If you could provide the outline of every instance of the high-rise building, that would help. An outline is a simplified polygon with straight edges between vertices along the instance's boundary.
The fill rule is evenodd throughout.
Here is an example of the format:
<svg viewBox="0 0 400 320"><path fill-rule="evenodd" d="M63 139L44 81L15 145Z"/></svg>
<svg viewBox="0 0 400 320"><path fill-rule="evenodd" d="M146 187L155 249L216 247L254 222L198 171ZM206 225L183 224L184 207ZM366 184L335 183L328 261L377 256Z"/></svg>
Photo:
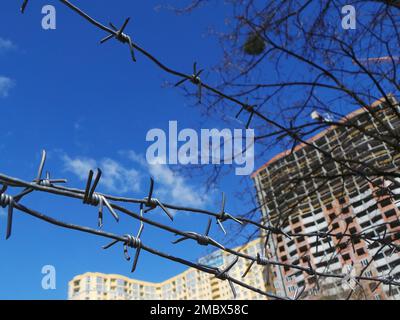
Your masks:
<svg viewBox="0 0 400 320"><path fill-rule="evenodd" d="M337 158L352 159L376 167L385 172L399 172L400 162L400 153L393 151L393 147L381 141L390 138L390 130L399 134L400 128L400 120L397 114L400 110L395 99L390 97L398 110L394 110L379 100L371 106L373 116L363 108L353 112L340 120L339 124L329 127L293 149L280 153L274 157L252 175L256 188L258 200L266 223L281 227L286 232L299 233L326 232L331 231L335 233L345 232L353 234L363 232L369 236L381 237L386 234L389 240L399 245L400 231L399 211L400 190L392 178L372 175L367 179L360 175L342 174L350 171L315 149L314 145ZM365 268L363 275L368 277L379 276L400 276L400 254L387 247L377 254L381 244L368 242L355 238L352 243L347 238L287 237L283 235L273 235L269 242L269 253L279 261L308 267L308 258L314 269L320 272L343 274L352 270L358 274ZM291 295L298 288L306 287L307 297L341 298L348 294L349 287L334 278L320 279L318 288L315 278L302 271L286 267L274 267L274 284L278 295ZM356 285L358 297L372 299L400 299L400 290L394 287L389 298L389 286L365 281L362 286ZM353 168L365 170L367 166L352 164ZM367 264L376 253L377 255L370 265ZM329 177L329 179L306 178L311 177ZM398 144L398 140L394 138L390 142Z"/></svg>
<svg viewBox="0 0 400 320"><path fill-rule="evenodd" d="M90 272L80 275L75 276L69 283L68 299L73 300L191 300L228 300L234 298L228 282L219 280L212 275L205 273L193 268L189 268L184 272L164 281L160 283L147 282L129 278L121 275ZM199 263L213 267L222 267L232 261L233 257L224 251L218 250L203 258L199 259ZM264 291L268 288L262 266L254 265L246 277L245 282ZM261 251L262 244L260 239L256 239L243 246L235 249L247 254L255 256ZM243 300L266 299L266 297L257 293L243 288L239 286L234 286L237 293L237 299ZM240 258L229 273L233 277L239 279L248 267L249 262Z"/></svg>

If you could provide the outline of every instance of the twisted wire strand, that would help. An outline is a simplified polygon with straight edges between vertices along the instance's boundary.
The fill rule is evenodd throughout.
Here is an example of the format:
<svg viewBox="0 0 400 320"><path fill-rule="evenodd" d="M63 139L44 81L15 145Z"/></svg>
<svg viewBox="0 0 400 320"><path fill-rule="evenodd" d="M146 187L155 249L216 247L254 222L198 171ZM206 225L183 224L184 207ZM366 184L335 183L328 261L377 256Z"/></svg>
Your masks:
<svg viewBox="0 0 400 320"><path fill-rule="evenodd" d="M225 271L221 271L217 268L210 267L171 255L148 246L144 244L138 239L130 235L126 235L122 236L108 232L94 229L84 226L63 222L26 207L19 203L15 204L15 208L27 214L51 224L61 227L78 231L106 238L111 239L115 242L120 242L128 245L148 252L154 255L179 263L206 273L211 274L223 280L227 280L238 285L272 299L287 300L287 297L281 297L254 287L232 277Z"/></svg>
<svg viewBox="0 0 400 320"><path fill-rule="evenodd" d="M334 278L344 280L349 278L349 274L339 274L324 272L319 272L309 264L308 267L290 263L271 260L266 257L262 256L258 252L257 256L253 256L230 249L226 248L208 236L208 232L205 236L195 232L187 232L179 230L147 218L142 215L137 214L115 203L110 203L110 206L114 209L140 221L154 226L168 232L183 236L187 239L191 239L202 245L209 245L225 251L239 258L245 259L263 266L273 265L283 267L287 267L305 272L309 275L322 278ZM4 175L0 173L0 183L4 185L20 188L28 188L32 190L82 200L85 196L85 191L71 188L55 186L44 186L40 183L26 181ZM108 234L101 231L60 222L25 207L19 203L14 203L14 208L56 225L103 236ZM358 281L368 281L393 286L400 286L400 282L393 277L377 277L355 276L351 278ZM134 248L147 251L138 238L132 237L133 238L110 236L117 242L122 242ZM122 198L121 202L126 203L131 202L143 205L147 204L147 199L136 199ZM225 281L225 274L218 270L214 270L214 274L220 279ZM100 194L103 198L116 202L119 197ZM309 234L303 233L299 234L290 234L291 237L300 236L306 236L315 237L315 232ZM370 240L388 245L393 245L379 238L373 239L371 236ZM256 292L251 286L244 286L242 282L236 282L229 278L234 283ZM272 228L268 230L275 234L282 234L283 231L276 228ZM190 212L190 208L185 207L173 206L176 208ZM11 196L3 197L3 199L7 199L6 207L10 202ZM329 236L329 233L316 233L321 237ZM195 209L193 213L204 213L205 210ZM220 213L207 212L218 217ZM272 297L269 292L265 295L271 298L277 298L276 296ZM362 233L355 236L363 238ZM181 262L177 260L171 259L176 262ZM398 250L395 246L393 250Z"/></svg>

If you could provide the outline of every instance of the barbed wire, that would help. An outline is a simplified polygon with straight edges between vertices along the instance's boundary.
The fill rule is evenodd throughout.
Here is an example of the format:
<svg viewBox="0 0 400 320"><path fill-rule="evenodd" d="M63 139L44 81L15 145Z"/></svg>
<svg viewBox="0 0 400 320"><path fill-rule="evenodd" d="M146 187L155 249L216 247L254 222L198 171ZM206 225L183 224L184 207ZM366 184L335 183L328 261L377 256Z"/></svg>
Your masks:
<svg viewBox="0 0 400 320"><path fill-rule="evenodd" d="M201 234L193 231L182 231L159 222L147 218L144 214L158 208L173 220L170 209L193 213L211 215L221 220L221 212L228 218L238 223L249 220L234 216L225 212L225 195L222 199L222 211L217 213L199 209L168 204L153 197L154 185L155 180L151 179L148 195L142 199L126 198L95 192L101 178L102 172L99 168L92 184L94 173L90 170L84 190L57 185L61 183L66 183L66 179L52 179L49 172L42 178L47 152L43 151L37 175L34 180L30 182L8 176L0 173L0 183L2 187L0 191L0 207L8 208L7 221L6 240L12 236L13 210L18 210L55 225L111 239L114 241L102 248L107 249L118 243L123 243L125 259L130 260L128 247L136 249L131 272L136 270L141 249L156 255L214 275L218 279L228 281L235 297L236 293L233 284L238 285L273 299L291 299L287 297L282 297L249 285L242 281L232 278L228 273L241 257L251 262L243 275L244 279L255 263L261 266L272 266L287 267L302 271L312 277L335 278L344 281L352 280L357 281L368 281L393 286L400 286L400 281L394 276L382 277L354 276L317 271L308 260L308 267L269 259L260 252L255 256L250 255L227 248L209 236L211 228L212 218L209 218L205 233ZM236 257L227 267L222 270L210 267L167 254L143 244L141 238L145 223L182 237L172 243L176 244L189 239L196 241L200 246L211 246L224 251ZM98 207L98 229L71 224L60 221L29 208L19 202L31 192L39 192L81 200L83 204ZM103 205L107 208L117 222L121 213L140 221L140 227L136 236L128 234L122 236L102 231ZM382 248L387 246L391 248L393 253L399 251L398 246L386 240L386 233L380 238L369 237L363 233L357 234L345 234L341 238L347 236L350 242L355 237L371 242L382 244ZM269 230L268 238L271 234L284 235L290 238L303 236L324 238L332 236L328 233L287 233L280 229L264 227ZM133 203L139 205L140 213L136 213L118 204L118 202L127 203ZM24 189L13 196L7 192L8 188ZM297 300L305 290L305 285L299 296L294 295ZM339 237L338 233L333 236ZM225 228L220 228L225 232Z"/></svg>
<svg viewBox="0 0 400 320"><path fill-rule="evenodd" d="M376 283L375 291L380 284L389 285L391 293L393 286L400 286L400 282L390 272L387 276L375 277L362 276L365 269L357 276L350 273L342 274L317 271L312 265L308 254L307 267L294 263L270 260L268 249L268 241L272 234L284 236L290 239L300 237L316 238L318 252L320 240L326 239L329 245L334 238L341 243L345 238L347 244L352 246L354 251L354 242L362 240L371 245L381 245L380 250L371 258L368 267L380 251L387 247L391 250L391 255L400 251L399 245L395 244L391 237L399 232L387 233L387 222L370 228L384 228L383 235L371 236L368 229L361 232L347 233L348 223L346 221L346 232L334 232L330 230L306 233L285 232L284 228L272 226L263 221L259 222L243 217L231 215L225 211L226 197L222 197L221 210L214 212L207 210L165 203L153 196L154 180L150 179L149 191L146 197L139 199L116 196L95 192L103 172L99 168L94 178L94 171L89 172L85 190L64 187L58 184L66 183L66 179L51 179L49 172L42 178L46 155L44 151L36 178L31 182L8 176L0 173L0 206L8 209L6 239L11 238L13 210L18 210L55 225L111 239L114 241L102 248L106 249L118 243L123 243L125 258L130 261L129 248L136 249L131 271L136 270L141 250L197 269L213 275L219 279L228 281L235 296L236 294L233 283L273 299L301 299L307 285L297 288L293 298L279 296L251 286L230 276L229 272L241 257L250 262L242 278L244 279L254 264L265 266L267 270L271 266L284 267L301 271L314 278L319 290L319 278L335 278L344 282L355 281L358 285L360 281L367 281ZM129 46L132 61L137 62L135 51L139 52L167 73L180 78L175 88L188 81L197 87L197 95L200 103L202 96L202 90L206 90L239 106L240 110L236 115L237 119L245 110L249 115L246 125L248 129L254 116L272 125L299 142L309 145L329 158L340 163L354 174L363 175L360 171L349 167L348 160L335 158L328 152L304 140L290 129L267 117L258 111L257 106L250 105L207 84L199 78L204 69L198 70L197 63L193 63L193 74L188 74L172 69L133 41L131 36L124 32L131 18L127 18L119 29L111 22L109 28L93 18L67 0L58 0L93 25L108 34L99 43L104 43L114 38L120 42ZM161 252L143 244L141 238L145 223L182 237L173 242L176 244L186 240L192 240L203 246L210 246L224 251L237 257L224 269L212 268ZM19 201L33 192L41 192L81 200L83 204L98 207L98 230L59 221L22 205ZM209 236L213 217L225 235L224 222L231 221L244 226L251 225L266 233L265 251L253 256L227 248ZM181 211L205 215L210 217L204 234L176 229L145 217L144 214L158 208L162 210L173 222L173 216L169 210ZM119 221L119 212L140 221L140 227L136 236L130 235L122 236L102 231L104 206L115 220ZM122 206L121 203L130 203L140 205L140 214L136 213ZM24 189L13 196L7 193L8 188ZM24 0L21 9L22 14L26 10L29 0ZM351 288L350 297L355 288Z"/></svg>

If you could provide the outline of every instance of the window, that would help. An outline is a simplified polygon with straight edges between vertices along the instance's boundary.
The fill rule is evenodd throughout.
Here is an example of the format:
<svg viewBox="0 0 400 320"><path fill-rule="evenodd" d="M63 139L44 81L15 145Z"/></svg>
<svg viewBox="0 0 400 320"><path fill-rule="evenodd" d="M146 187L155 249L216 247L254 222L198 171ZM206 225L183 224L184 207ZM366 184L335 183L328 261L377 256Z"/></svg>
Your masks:
<svg viewBox="0 0 400 320"><path fill-rule="evenodd" d="M383 259L384 257L383 253L380 253L376 255L375 254L374 259L375 261Z"/></svg>
<svg viewBox="0 0 400 320"><path fill-rule="evenodd" d="M361 228L365 229L366 228L372 224L368 221L365 222L360 224Z"/></svg>
<svg viewBox="0 0 400 320"><path fill-rule="evenodd" d="M319 257L323 255L325 253L323 251L319 251L319 252L312 255L315 257Z"/></svg>
<svg viewBox="0 0 400 320"><path fill-rule="evenodd" d="M286 281L289 282L293 281L293 275L288 276L286 277Z"/></svg>
<svg viewBox="0 0 400 320"><path fill-rule="evenodd" d="M377 215L370 220L374 223L375 223L380 220L382 220L382 216L378 214L379 215ZM385 214L386 216L387 211Z"/></svg>
<svg viewBox="0 0 400 320"><path fill-rule="evenodd" d="M346 207L342 209L342 214L346 214L349 213L349 207Z"/></svg>
<svg viewBox="0 0 400 320"><path fill-rule="evenodd" d="M316 224L313 222L311 222L304 225L307 229L308 228L313 226Z"/></svg>
<svg viewBox="0 0 400 320"><path fill-rule="evenodd" d="M391 222L390 225L391 228L395 228L400 226L400 221L398 220Z"/></svg>
<svg viewBox="0 0 400 320"><path fill-rule="evenodd" d="M368 264L368 259L362 259L364 260L360 260L362 261L360 262L363 267L366 267Z"/></svg>
<svg viewBox="0 0 400 320"><path fill-rule="evenodd" d="M321 223L325 222L325 218L322 218L318 220L317 221L318 224L323 224Z"/></svg>
<svg viewBox="0 0 400 320"><path fill-rule="evenodd" d="M299 222L299 218L297 217L292 219L292 223L295 224Z"/></svg>
<svg viewBox="0 0 400 320"><path fill-rule="evenodd" d="M342 256L345 261L350 260L350 255L349 254L346 254L342 255Z"/></svg>
<svg viewBox="0 0 400 320"><path fill-rule="evenodd" d="M319 263L316 265L317 268L324 267L328 265L328 261L323 261Z"/></svg>
<svg viewBox="0 0 400 320"><path fill-rule="evenodd" d="M313 215L310 213L306 213L308 214L304 214L302 217L303 219L306 218L310 217Z"/></svg>
<svg viewBox="0 0 400 320"><path fill-rule="evenodd" d="M388 218L392 216L396 215L396 213L395 209L390 209L392 210L389 210L385 212L384 211L384 215Z"/></svg>
<svg viewBox="0 0 400 320"><path fill-rule="evenodd" d="M352 223L354 219L352 218L354 217L349 217L345 219L345 222L348 224Z"/></svg>
<svg viewBox="0 0 400 320"><path fill-rule="evenodd" d="M356 250L357 254L357 255L361 256L365 254L365 250L362 248Z"/></svg>
<svg viewBox="0 0 400 320"><path fill-rule="evenodd" d="M334 230L339 228L339 224L338 223L334 223L333 225L332 223L332 229L334 229Z"/></svg>
<svg viewBox="0 0 400 320"><path fill-rule="evenodd" d="M302 228L300 227L296 228L294 230L295 233L300 233L302 230Z"/></svg>
<svg viewBox="0 0 400 320"><path fill-rule="evenodd" d="M296 287L294 286L289 286L288 288L289 292L293 292L296 291Z"/></svg>
<svg viewBox="0 0 400 320"><path fill-rule="evenodd" d="M392 203L390 199L391 198L389 198L382 200L380 203L381 207L385 207L391 204Z"/></svg>
<svg viewBox="0 0 400 320"><path fill-rule="evenodd" d="M303 253L307 251L307 246L304 246L299 249L301 253Z"/></svg>
<svg viewBox="0 0 400 320"><path fill-rule="evenodd" d="M398 232L397 232L391 237L395 240L396 240L400 239L400 233Z"/></svg>

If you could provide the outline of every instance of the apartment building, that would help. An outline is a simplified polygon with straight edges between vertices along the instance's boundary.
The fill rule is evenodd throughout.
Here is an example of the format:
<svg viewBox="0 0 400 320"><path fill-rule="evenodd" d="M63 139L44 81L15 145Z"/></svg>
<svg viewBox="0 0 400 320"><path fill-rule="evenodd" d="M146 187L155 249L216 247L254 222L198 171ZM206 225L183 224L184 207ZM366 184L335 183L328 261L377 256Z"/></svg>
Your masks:
<svg viewBox="0 0 400 320"><path fill-rule="evenodd" d="M69 282L68 299L73 300L199 300L203 299L208 300L228 300L233 299L232 291L227 281L222 281L209 274L196 270L198 269L190 268L184 272L162 282L158 283L148 282L130 278L121 275L111 274L104 274L96 272L90 272L76 276ZM233 257L225 252L218 250L200 259L198 262L204 265L215 267L222 267L230 262ZM254 265L245 279L246 283L265 291L267 288L267 281L265 280L264 269L260 266ZM243 246L234 249L254 256L261 251L262 246L261 239L256 239ZM237 299L246 300L265 299L265 296L259 294L245 289L236 285ZM240 280L242 275L248 267L248 262L240 258L238 262L228 274Z"/></svg>
<svg viewBox="0 0 400 320"><path fill-rule="evenodd" d="M400 204L400 190L393 181L379 176L373 177L369 180L357 175L340 176L343 171L343 166L327 157L308 144L301 144L290 150L275 156L252 175L265 222L280 227L286 232L303 233L332 231L336 233L344 232L357 233L364 231L370 236L381 236L386 233L398 245L400 236L399 208ZM331 126L308 140L310 144L329 152L336 158L354 159L377 167L387 172L399 171L400 155L387 145L370 136L387 136L388 128L399 134L400 128L400 120L393 109L384 105L382 101L378 101L371 106L373 117L362 108L348 115L339 122L355 126L341 125ZM358 274L368 263L381 247L378 243L369 244L357 238L351 243L333 238L318 239L314 237L288 237L277 235L270 237L269 250L271 255L280 261L308 267L307 258L317 271L342 274L351 268ZM289 267L274 267L274 284L278 294L291 296L297 288L305 286L308 297L340 298L346 296L351 289L336 279L320 279L319 290L314 277L310 276L306 273ZM389 248L384 248L362 275L369 276L385 276L391 271L392 276L400 275L400 255ZM378 299L400 299L400 290L394 287L389 298L389 286L381 285L377 289L375 283L363 283L363 289L359 293L359 298ZM330 176L330 179L307 179L310 174L314 176ZM361 134L357 126L372 135ZM394 196L384 190L383 186L389 188ZM394 138L393 143L399 143Z"/></svg>

